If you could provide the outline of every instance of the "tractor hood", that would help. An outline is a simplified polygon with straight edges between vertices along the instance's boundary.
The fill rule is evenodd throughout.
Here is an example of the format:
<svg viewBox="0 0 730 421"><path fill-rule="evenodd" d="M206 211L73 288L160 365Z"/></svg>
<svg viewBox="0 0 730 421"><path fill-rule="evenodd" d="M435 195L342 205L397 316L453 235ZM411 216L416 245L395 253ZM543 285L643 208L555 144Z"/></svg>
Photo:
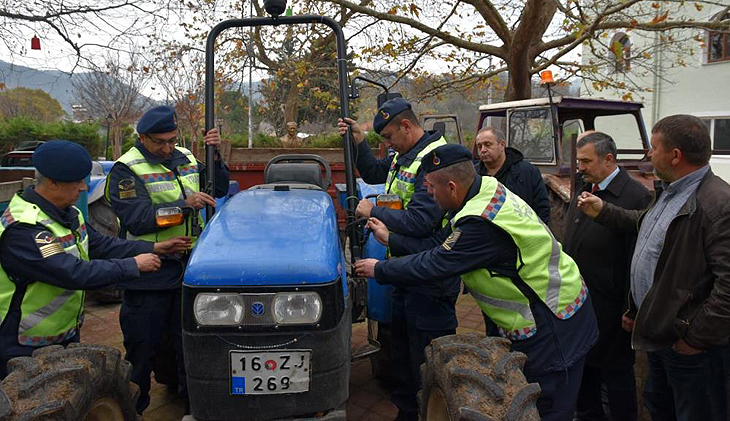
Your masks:
<svg viewBox="0 0 730 421"><path fill-rule="evenodd" d="M272 189L253 189L240 192L227 201L205 228L191 255L184 278L185 284L195 286L266 286L328 283L341 276L343 256L340 247L335 209L329 194L320 190L293 189L288 191L276 191Z"/></svg>

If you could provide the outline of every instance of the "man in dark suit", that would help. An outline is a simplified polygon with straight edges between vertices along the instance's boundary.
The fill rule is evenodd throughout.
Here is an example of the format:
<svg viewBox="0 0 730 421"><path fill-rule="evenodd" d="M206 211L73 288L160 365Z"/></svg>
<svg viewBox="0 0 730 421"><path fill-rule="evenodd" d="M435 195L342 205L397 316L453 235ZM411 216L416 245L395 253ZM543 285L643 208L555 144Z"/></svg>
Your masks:
<svg viewBox="0 0 730 421"><path fill-rule="evenodd" d="M621 328L622 315L628 306L629 272L635 239L633 235L612 230L594 221L576 207L577 197L584 191L589 191L606 201L627 209L645 209L651 200L651 193L625 171L616 165L616 145L611 137L601 132L588 132L578 139L577 150L578 169L585 183L572 200L565 224L564 249L576 262L592 296L599 327L599 341L588 354L576 407L576 420L585 421L591 420L602 421L606 419L632 421L637 419L636 388L633 368L634 360L630 333ZM604 414L601 389L604 384L607 391L609 414Z"/></svg>

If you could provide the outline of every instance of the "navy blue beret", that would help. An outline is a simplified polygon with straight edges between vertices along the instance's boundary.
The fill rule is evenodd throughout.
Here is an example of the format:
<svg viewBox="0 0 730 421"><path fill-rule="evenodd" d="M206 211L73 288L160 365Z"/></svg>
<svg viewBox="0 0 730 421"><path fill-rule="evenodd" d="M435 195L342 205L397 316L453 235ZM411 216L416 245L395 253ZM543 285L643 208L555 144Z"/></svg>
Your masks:
<svg viewBox="0 0 730 421"><path fill-rule="evenodd" d="M45 177L55 181L66 182L72 182L84 179L91 172L92 164L91 158L88 152L79 144L64 140L51 140L43 144L36 148L32 156L32 162L35 168Z"/></svg>
<svg viewBox="0 0 730 421"><path fill-rule="evenodd" d="M433 150L424 156L421 161L421 168L427 173L442 169L451 165L462 162L472 160L472 154L466 147L455 144L446 144L448 145L443 145Z"/></svg>
<svg viewBox="0 0 730 421"><path fill-rule="evenodd" d="M137 125L137 133L142 134L149 134L166 133L171 132L177 129L177 118L174 109L168 106L159 106L149 110L142 116Z"/></svg>
<svg viewBox="0 0 730 421"><path fill-rule="evenodd" d="M376 133L380 134L387 124L394 119L397 115L406 110L410 110L412 105L402 98L394 98L384 103L378 110L374 118L373 126Z"/></svg>

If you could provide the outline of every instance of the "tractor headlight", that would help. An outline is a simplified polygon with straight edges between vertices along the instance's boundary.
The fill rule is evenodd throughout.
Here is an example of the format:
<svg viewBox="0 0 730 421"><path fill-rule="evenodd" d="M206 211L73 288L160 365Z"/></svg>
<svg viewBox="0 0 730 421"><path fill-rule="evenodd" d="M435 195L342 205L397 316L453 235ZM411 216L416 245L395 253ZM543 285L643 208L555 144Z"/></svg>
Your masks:
<svg viewBox="0 0 730 421"><path fill-rule="evenodd" d="M197 323L201 325L215 325L219 326L226 325L238 325L242 322L243 316L243 298L237 294L229 294L201 293L196 296L194 303L194 312Z"/></svg>
<svg viewBox="0 0 730 421"><path fill-rule="evenodd" d="M276 294L273 301L274 314L274 319L277 324L313 324L319 322L322 312L322 300L318 293L314 292L287 292Z"/></svg>

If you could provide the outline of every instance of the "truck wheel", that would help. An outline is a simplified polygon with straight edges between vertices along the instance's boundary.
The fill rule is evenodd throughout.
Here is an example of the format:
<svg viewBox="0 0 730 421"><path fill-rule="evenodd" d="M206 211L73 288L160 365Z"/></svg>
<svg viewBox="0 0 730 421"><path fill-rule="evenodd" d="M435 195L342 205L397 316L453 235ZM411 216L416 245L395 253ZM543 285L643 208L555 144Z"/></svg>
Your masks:
<svg viewBox="0 0 730 421"><path fill-rule="evenodd" d="M0 420L27 421L35 420L134 421L139 420L135 407L139 392L138 387L130 382L131 365L121 358L121 352L114 348L99 345L85 344L70 344L67 349L57 344L35 350L32 357L20 357L12 359L8 362L8 375L0 385Z"/></svg>
<svg viewBox="0 0 730 421"><path fill-rule="evenodd" d="M89 217L88 223L97 231L106 236L117 237L118 231L117 219L109 203L105 198L100 198L89 205L88 213ZM91 300L101 303L120 303L122 300L122 290L113 286L108 287L96 290L90 290L86 292L86 297Z"/></svg>
<svg viewBox="0 0 730 421"><path fill-rule="evenodd" d="M116 215L114 213L109 202L106 199L102 198L89 205L88 213L89 217L88 223L99 232L107 236L117 237L119 228Z"/></svg>
<svg viewBox="0 0 730 421"><path fill-rule="evenodd" d="M446 420L455 421L467 420L472 421L483 420L536 421L540 420L536 406L536 402L541 391L538 384L528 384L522 372L527 356L518 352L510 352L510 341L503 338L488 337L478 334L458 334L435 338L425 350L426 360L421 367L422 389L419 393L421 420L426 421Z"/></svg>

